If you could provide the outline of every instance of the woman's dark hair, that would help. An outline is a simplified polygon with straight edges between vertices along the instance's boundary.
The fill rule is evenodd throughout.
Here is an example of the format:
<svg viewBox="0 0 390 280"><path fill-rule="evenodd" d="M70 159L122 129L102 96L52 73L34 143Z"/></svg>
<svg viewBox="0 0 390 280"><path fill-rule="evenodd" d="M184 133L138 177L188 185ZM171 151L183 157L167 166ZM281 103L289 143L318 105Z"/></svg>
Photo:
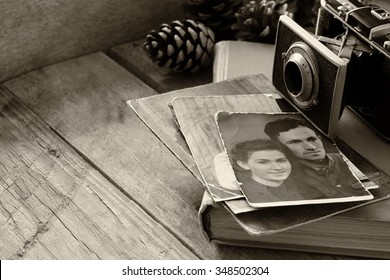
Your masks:
<svg viewBox="0 0 390 280"><path fill-rule="evenodd" d="M282 152L290 162L293 158L291 152L284 146L278 142L272 140L266 139L256 139L253 140L242 142L235 145L231 150L231 154L232 160L235 165L238 160L240 161L247 162L250 156L253 152L267 150L276 150Z"/></svg>

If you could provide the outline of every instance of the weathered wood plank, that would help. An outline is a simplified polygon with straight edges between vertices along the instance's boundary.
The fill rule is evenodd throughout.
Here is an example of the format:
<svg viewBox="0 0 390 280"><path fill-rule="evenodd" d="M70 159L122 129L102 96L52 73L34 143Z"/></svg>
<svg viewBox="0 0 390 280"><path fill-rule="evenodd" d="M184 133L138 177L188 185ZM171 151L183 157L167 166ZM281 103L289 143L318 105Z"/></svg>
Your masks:
<svg viewBox="0 0 390 280"><path fill-rule="evenodd" d="M4 89L0 89L0 259L171 259L197 259L195 255L160 224L87 163L66 143L35 115Z"/></svg>
<svg viewBox="0 0 390 280"><path fill-rule="evenodd" d="M178 73L168 68L156 66L147 56L143 49L144 40L140 40L134 42L126 43L112 48L108 51L108 55L143 81L160 93L178 89L200 85L212 82L212 67L205 69L193 74L189 73Z"/></svg>
<svg viewBox="0 0 390 280"><path fill-rule="evenodd" d="M21 99L84 156L94 163L98 169L109 177L131 197L135 198L143 208L193 248L201 248L200 256L210 257L210 246L200 232L197 219L197 212L204 188L138 118L125 103L129 99L156 93L100 52L98 53L41 69L7 82L6 86Z"/></svg>
<svg viewBox="0 0 390 280"><path fill-rule="evenodd" d="M0 82L31 70L73 57L96 51L100 51L125 42L142 38L152 29L157 28L161 23L175 20L184 16L183 2L179 0L167 0L163 1L157 0L98 0L85 2L76 0L61 1L57 0L36 0L24 1L17 0L13 1L0 1L0 43L2 67L0 69Z"/></svg>
<svg viewBox="0 0 390 280"><path fill-rule="evenodd" d="M199 182L139 119L131 109L125 104L126 100L147 96L156 93L102 54L93 54L47 67L24 75L5 84L10 90L20 98L90 162L116 185L187 246L200 258L211 259L282 259L333 258L332 256L234 247L209 244L200 231L197 218L197 212L205 188Z"/></svg>

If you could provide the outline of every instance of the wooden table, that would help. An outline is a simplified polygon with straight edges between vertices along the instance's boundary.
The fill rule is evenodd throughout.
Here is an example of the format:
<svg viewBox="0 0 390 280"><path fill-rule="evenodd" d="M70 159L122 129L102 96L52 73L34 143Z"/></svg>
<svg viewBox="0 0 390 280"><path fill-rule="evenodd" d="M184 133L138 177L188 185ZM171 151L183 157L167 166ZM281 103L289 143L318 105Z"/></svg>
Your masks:
<svg viewBox="0 0 390 280"><path fill-rule="evenodd" d="M0 90L0 259L327 259L352 258L329 255L265 249L235 247L210 244L202 234L196 218L204 187L155 135L150 131L126 104L126 100L154 95L166 91L211 82L211 69L195 75L176 74L154 66L142 52L140 41L112 48L107 54L95 53L42 68L3 83Z"/></svg>

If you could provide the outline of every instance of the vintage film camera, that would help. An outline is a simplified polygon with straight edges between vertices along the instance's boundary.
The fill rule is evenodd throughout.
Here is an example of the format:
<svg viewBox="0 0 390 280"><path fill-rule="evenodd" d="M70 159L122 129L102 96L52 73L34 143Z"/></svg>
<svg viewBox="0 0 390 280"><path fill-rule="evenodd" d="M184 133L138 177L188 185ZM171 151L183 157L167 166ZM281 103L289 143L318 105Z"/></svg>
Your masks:
<svg viewBox="0 0 390 280"><path fill-rule="evenodd" d="M336 136L338 122L344 106L348 105L375 130L386 139L390 140L390 13L380 7L364 6L360 0L321 0L321 4L315 34L309 33L287 16L282 16L279 21L274 62L273 77L273 84L280 91L284 98L303 114L308 120L327 136L332 137Z"/></svg>

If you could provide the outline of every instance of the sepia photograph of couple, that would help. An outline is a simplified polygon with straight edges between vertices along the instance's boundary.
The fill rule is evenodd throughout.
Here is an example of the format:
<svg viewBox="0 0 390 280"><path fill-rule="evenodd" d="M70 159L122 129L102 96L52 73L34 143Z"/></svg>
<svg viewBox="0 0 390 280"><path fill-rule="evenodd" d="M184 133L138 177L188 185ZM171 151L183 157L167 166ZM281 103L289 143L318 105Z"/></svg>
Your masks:
<svg viewBox="0 0 390 280"><path fill-rule="evenodd" d="M226 153L218 155L219 160L213 159L217 163L222 163L221 158L225 157L225 162L231 165L235 177L242 192L250 206L259 208L266 207L309 204L336 203L369 200L374 198L354 173L349 161L342 155L333 141L325 136L303 119L298 113L245 113L217 112L216 121ZM217 177L231 176L233 174L219 174L224 169L216 164Z"/></svg>

